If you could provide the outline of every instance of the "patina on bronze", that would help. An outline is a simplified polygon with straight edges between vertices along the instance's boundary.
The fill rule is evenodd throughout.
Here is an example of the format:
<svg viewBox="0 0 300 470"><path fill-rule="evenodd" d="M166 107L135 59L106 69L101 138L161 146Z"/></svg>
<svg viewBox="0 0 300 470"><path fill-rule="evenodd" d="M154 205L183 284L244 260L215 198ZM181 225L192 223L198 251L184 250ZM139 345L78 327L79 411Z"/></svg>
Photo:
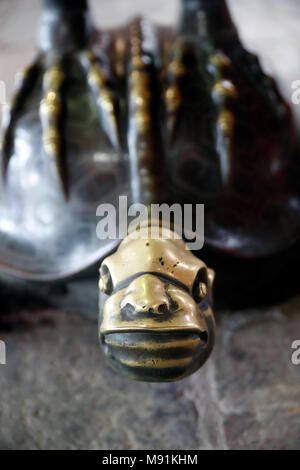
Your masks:
<svg viewBox="0 0 300 470"><path fill-rule="evenodd" d="M100 270L100 281L99 285L102 295L108 296L100 313L99 334L103 349L111 364L116 370L133 379L145 381L173 381L181 379L191 374L201 367L209 356L214 344L215 332L214 316L211 307L211 290L214 277L214 272L188 250L183 240L173 231L150 220L129 234L121 243L117 251L103 261ZM156 238L152 238L153 228L157 228Z"/></svg>

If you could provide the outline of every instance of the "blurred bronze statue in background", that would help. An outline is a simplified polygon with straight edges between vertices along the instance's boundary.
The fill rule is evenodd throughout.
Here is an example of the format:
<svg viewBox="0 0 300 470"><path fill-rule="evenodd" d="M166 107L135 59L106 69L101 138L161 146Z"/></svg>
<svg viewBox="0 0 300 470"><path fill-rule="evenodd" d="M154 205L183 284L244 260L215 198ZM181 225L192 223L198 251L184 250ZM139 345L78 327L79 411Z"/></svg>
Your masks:
<svg viewBox="0 0 300 470"><path fill-rule="evenodd" d="M291 263L298 261L300 227L299 164L290 109L281 96L273 79L263 73L257 57L244 50L224 0L183 0L178 29L157 27L144 18L134 19L129 25L114 31L96 31L86 0L44 0L43 16L37 60L17 79L15 95L9 112L5 119L2 146L2 171L4 183L0 193L0 266L2 275L34 282L67 282L75 276L86 277L102 259L100 286L102 292L99 332L104 350L116 369L136 379L160 381L180 379L193 372L205 362L214 344L214 320L211 307L212 270L207 268L206 263L217 273L214 294L217 305L241 306L273 301L290 294L295 288L288 275ZM205 247L199 252L187 252L183 241L133 240L131 234L118 246L119 240L99 240L96 236L96 207L102 203L116 204L119 194L127 195L130 201L147 205L154 203L205 203ZM274 293L274 283L281 285ZM160 260L167 260L163 268Z"/></svg>

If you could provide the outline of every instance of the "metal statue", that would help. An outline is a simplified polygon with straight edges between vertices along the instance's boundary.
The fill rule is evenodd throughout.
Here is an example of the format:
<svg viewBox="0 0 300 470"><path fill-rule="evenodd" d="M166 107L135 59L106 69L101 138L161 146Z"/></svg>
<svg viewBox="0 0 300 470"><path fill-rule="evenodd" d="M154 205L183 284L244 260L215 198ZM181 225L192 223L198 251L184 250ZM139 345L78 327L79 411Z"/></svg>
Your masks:
<svg viewBox="0 0 300 470"><path fill-rule="evenodd" d="M86 0L43 0L43 14L37 59L17 78L15 92L10 109L4 120L2 147L2 169L3 183L0 190L0 278L43 283L68 283L75 277L81 279L93 274L93 268L100 265L100 309L99 336L105 353L115 369L135 379L153 381L177 380L194 372L206 361L213 347L215 334L214 318L211 307L213 278L216 270L215 297L218 303L251 305L254 300L276 299L276 294L289 293L282 283L285 278L291 286L288 274L291 262L299 259L300 207L298 175L299 165L290 110L281 96L273 79L264 74L257 57L244 50L224 0L184 0L178 29L157 27L144 18L136 18L127 26L111 31L96 31ZM148 206L154 203L205 203L205 247L192 253L186 249L185 241L176 236L176 227L166 228L161 220L146 219L139 229L145 237L139 238L131 230L124 240L99 240L96 233L97 207L102 203L117 204L119 195L127 195L130 201ZM150 226L156 226L167 238L158 240L147 234ZM274 293L274 282L280 280L281 289Z"/></svg>

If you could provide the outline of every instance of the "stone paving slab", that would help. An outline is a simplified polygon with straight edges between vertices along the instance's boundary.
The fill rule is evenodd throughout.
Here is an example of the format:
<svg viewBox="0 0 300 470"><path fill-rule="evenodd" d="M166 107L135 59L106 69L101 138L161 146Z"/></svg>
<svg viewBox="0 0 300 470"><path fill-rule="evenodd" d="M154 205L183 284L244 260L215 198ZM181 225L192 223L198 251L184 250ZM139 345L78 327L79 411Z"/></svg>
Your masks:
<svg viewBox="0 0 300 470"><path fill-rule="evenodd" d="M7 343L7 366L0 366L0 448L5 449L260 449L300 449L300 367L291 363L291 343L300 337L300 297L281 306L257 311L229 312L217 312L218 334L216 348L210 360L198 373L180 382L172 384L158 384L136 383L115 374L108 366L97 342L97 325L94 319L58 310L37 310L33 313L22 309L15 313L20 319L11 331L0 329L0 338Z"/></svg>

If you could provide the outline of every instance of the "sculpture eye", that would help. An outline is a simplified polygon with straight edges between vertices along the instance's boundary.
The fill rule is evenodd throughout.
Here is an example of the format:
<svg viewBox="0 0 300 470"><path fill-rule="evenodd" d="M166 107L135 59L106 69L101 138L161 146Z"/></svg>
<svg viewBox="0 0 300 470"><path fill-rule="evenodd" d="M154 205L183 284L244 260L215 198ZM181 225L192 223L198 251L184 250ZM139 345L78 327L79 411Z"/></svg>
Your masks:
<svg viewBox="0 0 300 470"><path fill-rule="evenodd" d="M207 269L204 267L199 270L199 271L194 282L192 293L194 300L198 303L207 296L208 292L208 280Z"/></svg>
<svg viewBox="0 0 300 470"><path fill-rule="evenodd" d="M102 292L108 295L112 294L113 288L113 284L110 272L107 266L108 265L102 264L100 270L100 276L99 287L101 291Z"/></svg>

